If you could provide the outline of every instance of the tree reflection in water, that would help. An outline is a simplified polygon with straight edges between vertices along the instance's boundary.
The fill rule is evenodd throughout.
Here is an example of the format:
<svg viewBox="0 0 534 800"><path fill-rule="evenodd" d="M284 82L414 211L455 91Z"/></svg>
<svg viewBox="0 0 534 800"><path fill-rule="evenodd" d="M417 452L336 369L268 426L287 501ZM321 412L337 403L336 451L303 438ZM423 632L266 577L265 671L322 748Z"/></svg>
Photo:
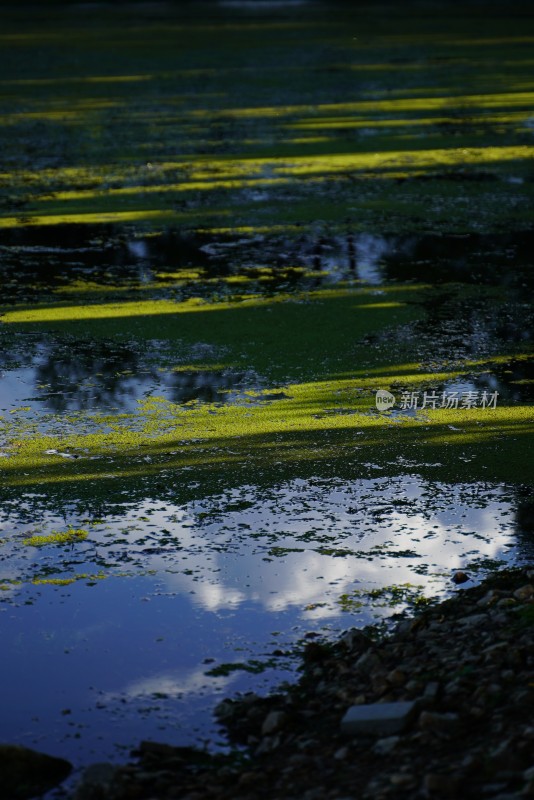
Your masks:
<svg viewBox="0 0 534 800"><path fill-rule="evenodd" d="M73 350L67 342L55 343L39 355L35 368L35 387L39 397L52 412L59 413L68 411L101 410L127 411L134 409L138 400L150 394L162 395L172 402L182 404L194 401L210 403L225 403L243 394L246 390L259 388L261 381L253 371L226 369L186 369L178 371L162 371L147 362L146 357L127 343L90 340L78 341Z"/></svg>

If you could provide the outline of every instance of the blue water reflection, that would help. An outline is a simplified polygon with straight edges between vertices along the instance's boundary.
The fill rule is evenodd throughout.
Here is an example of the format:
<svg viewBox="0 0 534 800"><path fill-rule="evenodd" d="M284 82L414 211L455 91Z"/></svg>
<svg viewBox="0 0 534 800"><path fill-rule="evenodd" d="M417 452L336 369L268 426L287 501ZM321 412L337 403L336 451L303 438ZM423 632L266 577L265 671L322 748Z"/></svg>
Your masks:
<svg viewBox="0 0 534 800"><path fill-rule="evenodd" d="M399 585L407 592L439 597L450 590L452 570L466 568L481 576L487 566L519 559L514 518L518 505L514 493L499 485L451 485L426 482L414 475L406 477L346 480L296 480L265 488L249 485L179 506L150 500L120 506L103 520L73 513L22 522L15 505L0 518L0 623L4 648L0 668L3 713L0 719L0 739L18 742L72 759L77 764L120 757L140 739L152 738L179 744L207 741L214 747L220 739L210 713L221 693L266 689L292 674L293 660L282 654L310 629L329 633L372 622L403 606L391 606L388 593L369 598L368 591ZM261 675L229 669L218 677L206 673L220 665L252 663L266 667ZM83 529L88 537L71 542L43 544L39 537Z"/></svg>

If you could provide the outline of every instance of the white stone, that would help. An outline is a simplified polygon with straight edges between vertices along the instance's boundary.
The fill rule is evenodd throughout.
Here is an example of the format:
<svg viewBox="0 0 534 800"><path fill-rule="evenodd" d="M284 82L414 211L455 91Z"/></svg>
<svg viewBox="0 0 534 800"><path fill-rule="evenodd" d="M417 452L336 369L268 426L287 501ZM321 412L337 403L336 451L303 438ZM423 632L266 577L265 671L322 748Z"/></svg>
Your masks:
<svg viewBox="0 0 534 800"><path fill-rule="evenodd" d="M349 708L341 722L341 732L350 735L361 734L377 735L398 733L406 726L415 711L416 705L414 701L400 701L402 702L381 703L353 706Z"/></svg>

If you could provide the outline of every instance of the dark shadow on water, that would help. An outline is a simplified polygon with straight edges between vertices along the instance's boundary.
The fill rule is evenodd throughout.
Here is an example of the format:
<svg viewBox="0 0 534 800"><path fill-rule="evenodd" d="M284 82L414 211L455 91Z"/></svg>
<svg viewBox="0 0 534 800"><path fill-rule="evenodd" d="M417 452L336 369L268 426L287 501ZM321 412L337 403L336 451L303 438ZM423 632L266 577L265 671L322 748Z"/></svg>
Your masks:
<svg viewBox="0 0 534 800"><path fill-rule="evenodd" d="M526 230L505 234L484 235L480 234L450 235L427 234L419 237L412 236L400 237L384 259L385 279L402 281L417 280L434 283L444 283L454 281L486 285L515 284L519 279L532 281L531 267L534 242L534 231Z"/></svg>
<svg viewBox="0 0 534 800"><path fill-rule="evenodd" d="M0 231L2 293L4 302L22 302L41 296L48 291L70 289L73 283L82 281L123 289L175 289L180 270L198 270L205 279L243 276L251 281L254 290L268 293L295 288L310 288L322 282L343 277L377 285L384 282L411 281L438 284L453 282L515 286L532 281L530 266L534 243L534 231L525 230L507 234L494 234L381 236L355 231L348 219L345 235L331 235L323 228L290 235L264 234L236 235L180 232L170 228L158 233L150 233L108 224L22 227ZM202 277L192 275L190 283L197 285L199 294L213 293L213 287L202 286Z"/></svg>

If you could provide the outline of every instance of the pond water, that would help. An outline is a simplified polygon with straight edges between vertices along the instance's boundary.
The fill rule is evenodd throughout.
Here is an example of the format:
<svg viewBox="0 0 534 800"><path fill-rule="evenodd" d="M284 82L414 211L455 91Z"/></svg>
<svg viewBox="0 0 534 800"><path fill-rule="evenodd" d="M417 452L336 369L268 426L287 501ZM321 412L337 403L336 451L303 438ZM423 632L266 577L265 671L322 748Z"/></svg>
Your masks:
<svg viewBox="0 0 534 800"><path fill-rule="evenodd" d="M214 493L206 492L191 466L174 475L199 499L184 499L179 485L156 498L151 481L134 502L125 490L114 491L110 504L61 502L57 511L47 493L5 497L0 518L2 660L0 678L5 691L0 737L69 758L78 766L100 759L120 760L141 738L224 747L211 713L218 698L236 691L264 691L295 675L295 644L312 632L331 636L351 626L374 624L392 614L450 592L452 571L467 567L475 579L494 564L514 563L528 557L530 544L523 525L526 498L517 487L490 482L452 483L421 478L417 460L401 458L404 475L393 475L372 460L355 460L351 478L321 473L259 485L252 480ZM180 301L194 295L232 297L228 275L246 277L245 292L263 295L336 286L369 286L380 300L383 287L421 280L431 260L435 288L445 279L474 280L483 261L490 281L501 283L502 275L490 269L489 253L514 251L515 279L519 282L532 234L515 237L389 237L364 234L265 241L265 237L185 237L169 229L159 236L127 236L120 228L66 226L58 232L40 228L5 233L2 239L4 287L15 304L73 296L87 280L134 297L141 291ZM117 415L134 412L140 402L157 396L182 407L205 405L215 410L244 401L265 403L292 397L279 389L269 394L269 379L255 370L225 367L225 348L202 341L172 347L165 339L90 338L35 327L12 336L2 354L0 413L17 415L19 409L43 431L54 431L101 413ZM478 353L485 338L498 335L491 321L468 327L475 311L457 298L449 307L429 296L424 318L402 334L410 339L439 322L463 319L463 336L443 325L432 352L455 346L461 358ZM435 384L440 391L497 391L506 402L532 401L532 363L511 357L483 371ZM60 459L79 457L59 447L45 451Z"/></svg>
<svg viewBox="0 0 534 800"><path fill-rule="evenodd" d="M180 744L201 743L222 746L210 712L223 693L266 689L284 678L291 678L295 663L292 646L310 631L331 635L352 626L377 623L384 615L450 591L452 572L468 565L474 570L526 557L517 513L522 500L513 489L495 485L431 483L409 475L397 478L296 480L266 487L244 485L226 493L183 504L148 500L118 504L105 518L65 511L60 517L46 512L23 524L24 505L38 506L38 497L4 507L0 523L2 588L0 610L3 644L0 678L5 691L0 737L66 756L78 764L121 757L143 737Z"/></svg>
<svg viewBox="0 0 534 800"><path fill-rule="evenodd" d="M65 14L16 6L2 9L0 112L0 525L0 741L23 744L71 760L77 769L94 761L124 761L141 739L222 749L227 744L211 713L218 700L237 692L265 692L297 676L298 650L310 638L373 624L459 590L450 578L458 568L468 571L470 587L493 567L532 560L534 520L531 490L534 381L532 350L532 125L531 56L522 18L496 6L457 16L438 6L432 15L344 4L292 2L74 4ZM495 396L495 407L402 407L398 398L413 395ZM379 389L395 395L396 405L382 412L374 402Z"/></svg>
<svg viewBox="0 0 534 800"><path fill-rule="evenodd" d="M254 474L233 486L230 473L221 492L209 491L192 467L162 471L160 482L177 481L158 493L150 477L133 498L119 485L103 500L60 500L39 491L5 494L0 516L0 620L4 645L0 676L4 692L0 737L68 758L78 767L97 760L121 760L142 739L225 747L211 712L219 698L238 691L267 691L284 679L295 680L295 645L314 633L331 636L349 627L377 623L390 615L450 593L453 570L468 569L474 581L494 565L515 563L530 557L529 502L521 487L488 481L450 483L421 477L418 470L442 466L399 456L395 472L358 452L357 444L342 476L323 468L292 479L280 460L280 480L256 483ZM265 296L335 287L368 287L378 302L388 287L421 281L432 261L434 291L424 301L424 316L397 335L410 341L439 328L432 345L434 359L442 352L463 359L486 353L488 341L517 339L522 317L508 320L508 329L449 289L451 279L476 280L483 262L489 283L505 282L512 297L523 274L532 234L510 237L400 237L365 234L293 239L187 237L168 229L159 236L127 235L120 228L67 226L55 232L40 228L6 233L2 237L4 285L12 303L60 302L97 285L122 300L142 294L181 301L191 296L231 298L235 291L227 276L245 277L244 294ZM42 432L60 433L57 446L45 450L56 459L101 458L61 448L62 433L105 415L134 414L142 401L160 397L184 410L206 406L214 413L226 406L287 401L289 409L294 399L253 367L237 368L225 364L227 348L208 342L179 342L130 336L88 336L35 325L12 335L2 353L0 414L19 416ZM494 391L507 403L532 401L532 362L512 357L435 383L434 389L461 392ZM490 267L506 250L514 253L515 282ZM5 441L0 453L7 464L14 454ZM368 339L370 348L381 347L381 333Z"/></svg>

